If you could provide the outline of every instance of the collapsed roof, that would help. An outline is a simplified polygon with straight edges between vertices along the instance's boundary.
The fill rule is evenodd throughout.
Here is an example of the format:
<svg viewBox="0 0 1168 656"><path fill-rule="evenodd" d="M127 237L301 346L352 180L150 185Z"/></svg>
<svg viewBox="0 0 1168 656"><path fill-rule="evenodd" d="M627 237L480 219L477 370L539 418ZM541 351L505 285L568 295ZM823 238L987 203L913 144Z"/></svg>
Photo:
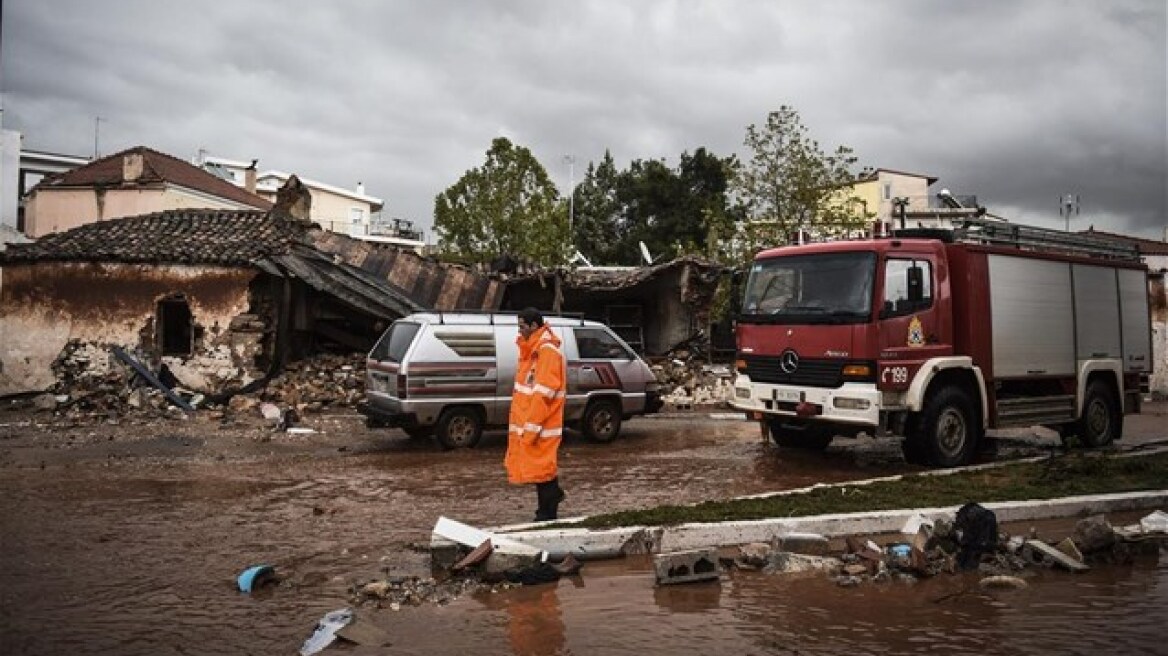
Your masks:
<svg viewBox="0 0 1168 656"><path fill-rule="evenodd" d="M183 209L87 224L65 232L50 234L30 244L13 244L0 255L0 263L73 262L107 262L251 267L278 277L297 278L316 290L334 297L355 310L379 317L399 317L424 308L386 280L314 247L313 233L320 230L278 214L259 211L192 210Z"/></svg>

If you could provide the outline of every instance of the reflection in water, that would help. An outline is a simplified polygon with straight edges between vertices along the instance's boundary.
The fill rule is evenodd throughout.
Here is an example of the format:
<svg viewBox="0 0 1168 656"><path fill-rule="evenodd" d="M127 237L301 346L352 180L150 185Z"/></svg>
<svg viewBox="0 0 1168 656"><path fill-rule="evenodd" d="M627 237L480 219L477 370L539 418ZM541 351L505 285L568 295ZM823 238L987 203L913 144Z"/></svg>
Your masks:
<svg viewBox="0 0 1168 656"><path fill-rule="evenodd" d="M565 628L555 584L543 584L517 590L503 597L503 609L507 616L507 632L511 648L515 656L551 656L562 653L565 643Z"/></svg>
<svg viewBox="0 0 1168 656"><path fill-rule="evenodd" d="M703 583L676 585L663 585L655 587L653 591L653 601L660 609L673 613L700 613L714 610L719 608L723 586L718 582L705 582Z"/></svg>

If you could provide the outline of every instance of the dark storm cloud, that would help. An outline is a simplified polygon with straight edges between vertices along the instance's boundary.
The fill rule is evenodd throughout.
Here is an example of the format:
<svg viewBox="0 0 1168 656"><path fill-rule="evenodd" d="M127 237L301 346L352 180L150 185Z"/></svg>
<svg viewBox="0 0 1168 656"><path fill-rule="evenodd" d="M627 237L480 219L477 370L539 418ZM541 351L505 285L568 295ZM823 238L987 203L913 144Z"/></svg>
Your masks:
<svg viewBox="0 0 1168 656"><path fill-rule="evenodd" d="M93 152L93 116L101 116L101 151L145 144L189 159L200 149L350 188L363 180L369 192L387 199L386 212L429 224L434 196L482 160L491 139L502 134L533 150L563 189L569 179L565 155L575 156L575 178L608 148L622 165L631 159L666 158L704 146L719 154L741 153L745 128L782 104L794 105L823 146L851 145L864 165L936 174L955 193L976 194L990 209L1013 220L1058 225L1058 196L1078 192L1083 206L1082 224L1151 236L1162 235L1167 216L1166 9L1162 0L1044 2L697 2L244 2L7 0L0 77L5 127L21 130L29 147L80 154Z"/></svg>

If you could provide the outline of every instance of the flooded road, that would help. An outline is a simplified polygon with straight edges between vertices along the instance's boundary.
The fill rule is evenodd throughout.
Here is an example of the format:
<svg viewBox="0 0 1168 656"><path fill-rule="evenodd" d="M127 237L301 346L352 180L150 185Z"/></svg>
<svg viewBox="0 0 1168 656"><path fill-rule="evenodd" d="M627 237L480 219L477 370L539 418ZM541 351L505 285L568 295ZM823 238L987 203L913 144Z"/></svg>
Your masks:
<svg viewBox="0 0 1168 656"><path fill-rule="evenodd" d="M476 450L445 452L392 431L367 432L354 416L319 421L320 434L299 436L220 430L212 423L193 422L142 427L150 436L125 441L125 427L102 426L77 432L51 449L19 430L0 439L0 654L294 653L324 613L348 605L351 586L388 575L428 576L428 554L420 548L440 514L481 526L526 522L535 510L533 490L506 486L501 464L505 435L488 435ZM390 632L394 645L384 653L452 654L569 653L905 653L940 643L950 654L1097 651L1101 645L1131 645L1131 653L1154 650L1156 621L1168 602L1168 563L1162 557L1075 577L1046 571L1031 589L999 595L960 594L941 604L930 601L971 583L957 578L843 590L823 578L789 579L737 571L720 585L654 589L648 559L588 563L582 577L501 593L468 595L442 606L360 611ZM602 446L569 436L561 452L561 478L569 496L560 510L563 516L710 499L909 471L892 441L843 442L824 455L779 453L762 442L753 424L696 416L630 421L620 441ZM252 598L236 592L234 578L244 567L273 563L285 582ZM1097 629L1099 644L1069 637Z"/></svg>

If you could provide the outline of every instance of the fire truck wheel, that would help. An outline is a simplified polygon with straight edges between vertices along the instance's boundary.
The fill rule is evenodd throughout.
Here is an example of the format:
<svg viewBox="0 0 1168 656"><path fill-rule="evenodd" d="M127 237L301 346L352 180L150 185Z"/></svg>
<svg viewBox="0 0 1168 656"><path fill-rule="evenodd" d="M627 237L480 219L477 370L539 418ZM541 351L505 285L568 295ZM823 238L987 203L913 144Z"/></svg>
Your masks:
<svg viewBox="0 0 1168 656"><path fill-rule="evenodd" d="M439 443L444 449L469 448L474 447L479 441L482 434L483 422L479 412L473 408L465 407L447 408L440 416L436 426L436 436Z"/></svg>
<svg viewBox="0 0 1168 656"><path fill-rule="evenodd" d="M1119 438L1122 430L1123 416L1110 386L1099 380L1094 380L1087 387L1082 415L1079 420L1075 432L1086 446L1094 448L1104 446Z"/></svg>
<svg viewBox="0 0 1168 656"><path fill-rule="evenodd" d="M778 447L817 451L823 451L829 446L833 439L832 431L825 427L802 424L796 424L785 422L781 420L770 420L768 429L772 439Z"/></svg>
<svg viewBox="0 0 1168 656"><path fill-rule="evenodd" d="M619 406L612 400L596 400L589 404L584 414L582 422L582 431L587 438L594 441L604 443L612 442L619 435L622 417Z"/></svg>
<svg viewBox="0 0 1168 656"><path fill-rule="evenodd" d="M953 467L969 463L975 453L980 434L980 428L975 421L976 415L968 395L958 387L945 387L932 396L926 403L922 412L919 416L916 430L906 439L917 442L927 464L942 467Z"/></svg>

